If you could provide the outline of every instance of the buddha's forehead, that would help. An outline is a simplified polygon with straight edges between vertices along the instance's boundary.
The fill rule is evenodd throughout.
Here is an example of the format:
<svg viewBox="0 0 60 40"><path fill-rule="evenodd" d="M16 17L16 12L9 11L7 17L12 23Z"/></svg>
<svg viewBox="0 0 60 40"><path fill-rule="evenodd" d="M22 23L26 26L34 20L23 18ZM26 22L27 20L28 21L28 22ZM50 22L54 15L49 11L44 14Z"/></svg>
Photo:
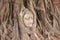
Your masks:
<svg viewBox="0 0 60 40"><path fill-rule="evenodd" d="M33 14L30 12L25 12L27 13L23 16L27 18L28 17L33 17Z"/></svg>

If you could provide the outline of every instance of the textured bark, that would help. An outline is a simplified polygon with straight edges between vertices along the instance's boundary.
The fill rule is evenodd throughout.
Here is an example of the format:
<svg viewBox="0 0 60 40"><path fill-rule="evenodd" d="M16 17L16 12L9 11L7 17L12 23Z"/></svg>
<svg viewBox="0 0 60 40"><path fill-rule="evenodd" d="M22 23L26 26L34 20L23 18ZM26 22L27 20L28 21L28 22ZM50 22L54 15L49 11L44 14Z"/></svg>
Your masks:
<svg viewBox="0 0 60 40"><path fill-rule="evenodd" d="M60 40L60 14L59 9L60 11L59 7L60 7L59 5L60 1L58 0L0 0L0 40ZM33 24L31 27L25 25L26 23L27 25L27 21L24 25L24 18L23 20L25 14L28 14L26 13L31 13L32 16L33 14L33 19L32 19L34 23ZM28 17L31 15L27 16ZM28 18L27 20L29 20Z"/></svg>

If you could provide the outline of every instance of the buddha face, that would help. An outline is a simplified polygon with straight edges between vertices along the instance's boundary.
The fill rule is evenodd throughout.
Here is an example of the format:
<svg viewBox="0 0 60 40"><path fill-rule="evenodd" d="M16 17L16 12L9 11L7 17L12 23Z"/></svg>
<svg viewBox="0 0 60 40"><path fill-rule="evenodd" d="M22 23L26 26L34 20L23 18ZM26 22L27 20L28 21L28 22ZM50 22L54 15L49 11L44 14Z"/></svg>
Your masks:
<svg viewBox="0 0 60 40"><path fill-rule="evenodd" d="M30 12L26 12L26 14L25 14L23 19L25 26L30 27L34 26L33 25L33 20L34 22L33 18L33 14Z"/></svg>

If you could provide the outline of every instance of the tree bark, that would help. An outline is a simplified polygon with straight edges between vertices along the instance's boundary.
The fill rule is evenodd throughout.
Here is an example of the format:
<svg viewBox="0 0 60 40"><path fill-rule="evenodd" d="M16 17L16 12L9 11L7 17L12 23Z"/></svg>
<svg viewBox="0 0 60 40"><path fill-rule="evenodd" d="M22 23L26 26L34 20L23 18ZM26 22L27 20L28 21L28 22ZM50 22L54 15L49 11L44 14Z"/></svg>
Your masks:
<svg viewBox="0 0 60 40"><path fill-rule="evenodd" d="M53 0L0 0L0 40L60 40L60 12L58 11L60 11L59 7L59 3L58 2L60 1L57 1L57 5L56 2ZM26 22L26 23L23 22L27 21Z"/></svg>

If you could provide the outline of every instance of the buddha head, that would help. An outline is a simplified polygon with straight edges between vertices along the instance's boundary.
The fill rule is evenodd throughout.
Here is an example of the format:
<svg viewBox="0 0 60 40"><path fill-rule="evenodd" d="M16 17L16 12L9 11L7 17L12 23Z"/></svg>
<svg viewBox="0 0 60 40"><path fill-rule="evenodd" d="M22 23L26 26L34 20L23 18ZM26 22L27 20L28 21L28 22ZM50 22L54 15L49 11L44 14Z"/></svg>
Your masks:
<svg viewBox="0 0 60 40"><path fill-rule="evenodd" d="M32 27L34 22L34 17L32 12L28 11L26 11L23 17L23 21L25 26L30 27Z"/></svg>

